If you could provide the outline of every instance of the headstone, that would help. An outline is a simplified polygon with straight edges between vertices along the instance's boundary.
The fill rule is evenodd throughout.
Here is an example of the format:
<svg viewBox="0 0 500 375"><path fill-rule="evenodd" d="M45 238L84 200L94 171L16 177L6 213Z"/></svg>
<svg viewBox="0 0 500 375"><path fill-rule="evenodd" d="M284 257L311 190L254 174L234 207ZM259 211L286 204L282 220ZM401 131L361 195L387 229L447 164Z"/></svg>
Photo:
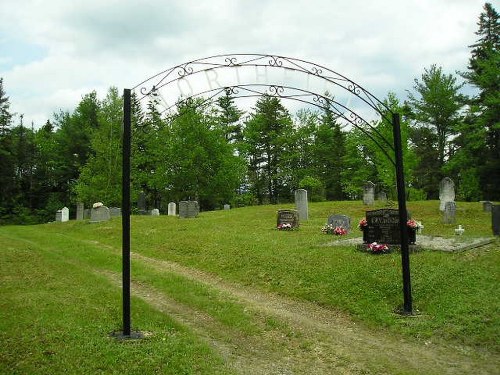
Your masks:
<svg viewBox="0 0 500 375"><path fill-rule="evenodd" d="M199 206L197 201L180 201L179 204L179 217L182 218L193 218L198 216L199 212Z"/></svg>
<svg viewBox="0 0 500 375"><path fill-rule="evenodd" d="M292 229L293 228L298 228L299 226L299 217L300 219L299 212L296 210L282 209L283 210L278 210L277 215L277 225L279 228L280 224L290 224Z"/></svg>
<svg viewBox="0 0 500 375"><path fill-rule="evenodd" d="M137 209L138 207L139 214L146 214L146 196L143 190L139 194L137 205Z"/></svg>
<svg viewBox="0 0 500 375"><path fill-rule="evenodd" d="M67 207L63 207L61 210L61 222L65 222L69 221L69 209Z"/></svg>
<svg viewBox="0 0 500 375"><path fill-rule="evenodd" d="M500 205L493 205L491 210L492 214L492 223L493 235L498 236L500 236Z"/></svg>
<svg viewBox="0 0 500 375"><path fill-rule="evenodd" d="M301 221L305 221L308 220L308 207L307 190L303 189L299 189L295 191L295 201L296 209L298 212L299 217Z"/></svg>
<svg viewBox="0 0 500 375"><path fill-rule="evenodd" d="M160 215L159 210L160 209L154 208L156 209L152 209L151 212L151 216L158 216Z"/></svg>
<svg viewBox="0 0 500 375"><path fill-rule="evenodd" d="M90 219L91 215L91 209L84 209L83 216L84 219Z"/></svg>
<svg viewBox="0 0 500 375"><path fill-rule="evenodd" d="M344 228L347 232L349 232L351 228L351 218L345 215L330 215L328 218L327 224L336 227L340 227Z"/></svg>
<svg viewBox="0 0 500 375"><path fill-rule="evenodd" d="M76 216L76 220L83 220L84 218L84 203L80 202L78 202L77 205Z"/></svg>
<svg viewBox="0 0 500 375"><path fill-rule="evenodd" d="M493 203L489 201L484 201L483 204L483 211L486 212L491 212L492 210Z"/></svg>
<svg viewBox="0 0 500 375"><path fill-rule="evenodd" d="M447 177L444 177L440 183L439 197L440 201L440 211L444 211L446 202L454 202L455 198L455 194L454 181Z"/></svg>
<svg viewBox="0 0 500 375"><path fill-rule="evenodd" d="M109 209L110 215L110 217L117 217L122 216L121 209L121 208L116 207L112 207Z"/></svg>
<svg viewBox="0 0 500 375"><path fill-rule="evenodd" d="M377 195L377 199L380 201L386 202L388 198L387 197L387 193L384 191L380 191Z"/></svg>
<svg viewBox="0 0 500 375"><path fill-rule="evenodd" d="M366 211L366 217L367 225L363 231L363 238L364 242L369 243L375 242L385 244L401 244L401 234L399 224L399 213L398 209L379 209L379 210ZM409 238L410 243L415 241L411 238Z"/></svg>
<svg viewBox="0 0 500 375"><path fill-rule="evenodd" d="M56 211L55 220L57 222L62 222L62 210L58 210Z"/></svg>
<svg viewBox="0 0 500 375"><path fill-rule="evenodd" d="M111 217L109 208L105 206L100 206L98 207L92 208L90 218L90 222L98 222L110 220Z"/></svg>
<svg viewBox="0 0 500 375"><path fill-rule="evenodd" d="M230 210L230 205L228 204L224 204L224 205L223 209L226 210Z"/></svg>
<svg viewBox="0 0 500 375"><path fill-rule="evenodd" d="M366 205L373 205L374 203L375 189L375 184L370 181L367 181L363 187L363 203Z"/></svg>
<svg viewBox="0 0 500 375"><path fill-rule="evenodd" d="M456 209L456 203L451 201L445 202L445 206L443 216L443 222L446 224L453 224L455 223Z"/></svg>
<svg viewBox="0 0 500 375"><path fill-rule="evenodd" d="M172 202L168 203L168 216L176 216L176 204L175 202Z"/></svg>

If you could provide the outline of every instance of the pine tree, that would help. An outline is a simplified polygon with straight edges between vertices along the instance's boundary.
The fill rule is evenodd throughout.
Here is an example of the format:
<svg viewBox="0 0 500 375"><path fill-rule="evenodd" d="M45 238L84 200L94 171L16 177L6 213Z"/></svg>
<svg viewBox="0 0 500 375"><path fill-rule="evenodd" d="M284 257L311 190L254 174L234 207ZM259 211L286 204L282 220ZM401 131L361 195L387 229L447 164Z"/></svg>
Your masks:
<svg viewBox="0 0 500 375"><path fill-rule="evenodd" d="M462 148L463 160L468 160L465 156L477 154L477 149L470 149L469 144L477 145L476 139L483 138L484 148L479 152L481 156L476 160L474 166L469 163L468 168L477 172L475 178L479 178L485 198L492 199L500 199L500 192L498 188L500 181L500 42L500 28L499 15L490 3L485 3L484 9L479 18L477 34L479 38L476 43L471 46L471 55L467 72L461 74L471 84L478 89L478 94L470 100L469 121L462 130L462 144L457 144Z"/></svg>

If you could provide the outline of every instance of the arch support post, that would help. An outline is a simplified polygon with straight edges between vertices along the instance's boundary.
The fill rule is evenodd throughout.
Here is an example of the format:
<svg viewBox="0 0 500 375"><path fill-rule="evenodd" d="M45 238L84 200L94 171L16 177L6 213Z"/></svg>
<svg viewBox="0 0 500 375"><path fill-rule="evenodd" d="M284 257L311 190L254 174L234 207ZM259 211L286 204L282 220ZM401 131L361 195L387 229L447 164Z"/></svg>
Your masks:
<svg viewBox="0 0 500 375"><path fill-rule="evenodd" d="M131 331L130 289L130 210L130 167L131 145L131 89L124 89L123 122L122 157L122 291L123 295L122 299L123 305L123 336L130 337Z"/></svg>
<svg viewBox="0 0 500 375"><path fill-rule="evenodd" d="M403 281L403 292L404 300L402 313L409 315L413 313L412 304L410 268L409 245L409 241L407 225L408 218L406 204L406 196L404 176L403 157L400 123L400 117L399 113L394 113L392 118L394 145L396 165L396 175L400 226L401 242L402 271Z"/></svg>

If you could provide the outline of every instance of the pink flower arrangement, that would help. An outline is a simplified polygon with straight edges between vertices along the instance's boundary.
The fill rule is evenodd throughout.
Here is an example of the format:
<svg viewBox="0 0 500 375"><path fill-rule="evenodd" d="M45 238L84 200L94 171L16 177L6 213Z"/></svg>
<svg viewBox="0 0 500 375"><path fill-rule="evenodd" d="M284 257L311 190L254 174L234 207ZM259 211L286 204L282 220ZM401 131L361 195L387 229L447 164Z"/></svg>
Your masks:
<svg viewBox="0 0 500 375"><path fill-rule="evenodd" d="M322 232L326 234L333 234L339 236L345 235L348 233L346 229L340 226L334 226L331 224L327 224L322 228Z"/></svg>
<svg viewBox="0 0 500 375"><path fill-rule="evenodd" d="M374 242L370 244L369 243L368 248L371 252L375 254L386 253L389 249L389 247L385 244L379 244L376 242Z"/></svg>
<svg viewBox="0 0 500 375"><path fill-rule="evenodd" d="M280 230L291 230L293 229L291 224L289 223L281 223L277 225L277 229Z"/></svg>
<svg viewBox="0 0 500 375"><path fill-rule="evenodd" d="M359 222L358 227L360 230L364 230L364 229L368 224L367 225L367 220L364 218Z"/></svg>

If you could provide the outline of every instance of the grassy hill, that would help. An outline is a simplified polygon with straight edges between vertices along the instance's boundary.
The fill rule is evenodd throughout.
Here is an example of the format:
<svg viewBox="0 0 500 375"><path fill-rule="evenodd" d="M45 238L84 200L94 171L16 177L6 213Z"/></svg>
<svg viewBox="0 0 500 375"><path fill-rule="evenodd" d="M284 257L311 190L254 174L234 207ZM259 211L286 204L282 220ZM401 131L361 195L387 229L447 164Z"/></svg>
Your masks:
<svg viewBox="0 0 500 375"><path fill-rule="evenodd" d="M225 211L203 212L195 219L137 216L132 217L132 290L144 290L144 298L133 297L132 327L150 334L150 338L137 342L115 342L108 333L121 327L121 292L118 284L121 267L121 220L116 218L108 222L92 224L85 221L26 226L0 226L0 277L1 283L0 316L0 373L190 373L211 374L241 372L228 359L227 351L214 349L213 340L182 321L183 312L172 318L167 306L182 306L201 315L221 343L237 337L254 338L266 332L286 330L284 323L275 318L258 314L232 295L217 288L218 283L308 304L342 316L373 333L411 341L423 346L432 343L457 348L475 358L499 358L500 301L498 292L500 255L498 243L458 253L426 251L410 255L414 307L418 313L416 317L404 318L394 312L402 303L401 256L396 253L378 256L356 251L352 245L330 246L338 237L322 234L321 229L330 213L349 214L355 227L367 208L358 202L325 202L310 204L310 220L302 223L299 230L288 232L276 230L276 210L293 205L247 207ZM491 214L483 212L481 204L458 202L457 223L465 227L464 240L480 237L491 237ZM423 222L425 236L454 237L454 225L442 225L438 202L408 202L413 218ZM376 360L368 360L361 369L348 367L350 373L377 372ZM307 339L291 336L302 350L307 350ZM355 228L346 238L361 238L361 233ZM159 293L155 303L147 303L153 293Z"/></svg>

